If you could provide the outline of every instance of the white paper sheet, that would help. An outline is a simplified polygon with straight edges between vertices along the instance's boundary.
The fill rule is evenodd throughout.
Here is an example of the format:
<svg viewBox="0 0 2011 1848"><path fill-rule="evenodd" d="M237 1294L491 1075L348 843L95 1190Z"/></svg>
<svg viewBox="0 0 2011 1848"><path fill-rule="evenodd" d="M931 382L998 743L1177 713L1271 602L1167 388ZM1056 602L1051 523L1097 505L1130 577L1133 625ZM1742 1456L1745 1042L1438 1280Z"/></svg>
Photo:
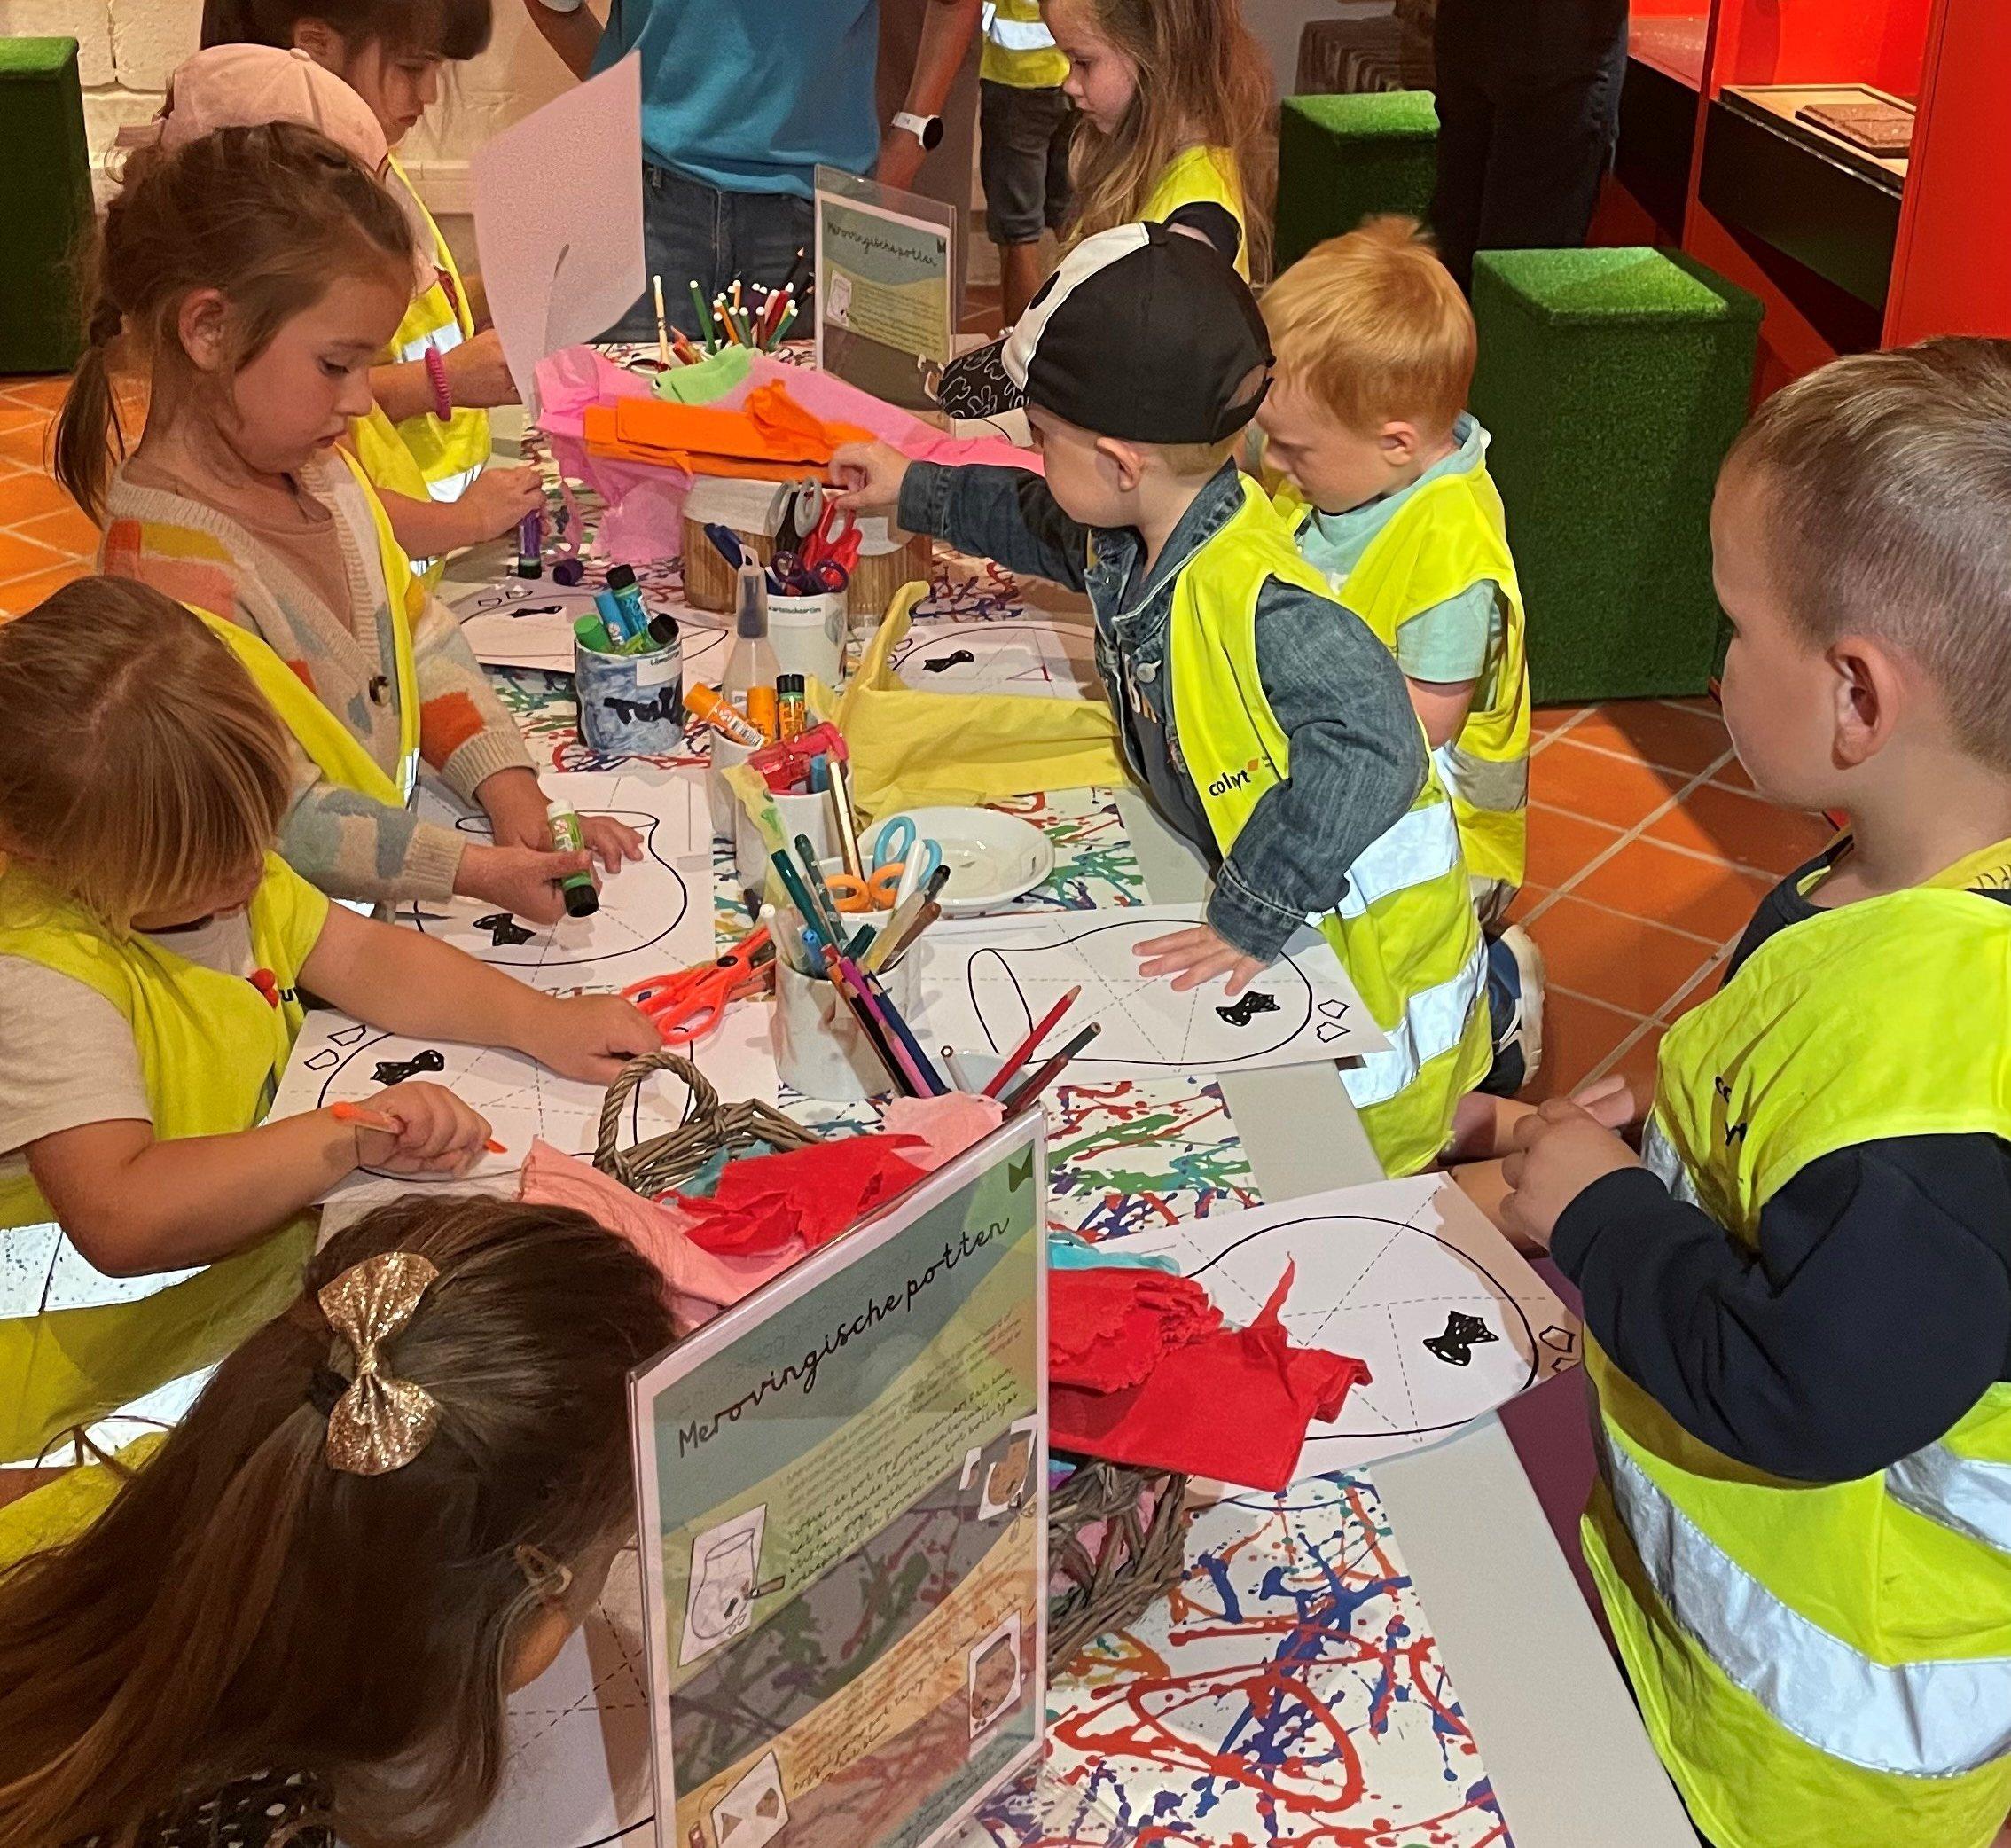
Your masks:
<svg viewBox="0 0 2011 1848"><path fill-rule="evenodd" d="M1440 1440L1526 1389L1578 1361L1579 1326L1552 1291L1450 1179L1442 1173L1363 1186L1180 1223L1123 1240L1127 1253L1168 1255L1202 1285L1232 1325L1254 1321L1289 1263L1296 1272L1281 1318L1293 1341L1366 1360L1373 1379L1351 1390L1337 1421L1311 1426L1294 1479L1366 1465Z"/></svg>
<svg viewBox="0 0 2011 1848"><path fill-rule="evenodd" d="M1088 624L1045 616L998 618L952 617L917 619L890 662L904 684L921 691L1008 693L1076 700L1103 697L1093 657L1093 629Z"/></svg>
<svg viewBox="0 0 2011 1848"><path fill-rule="evenodd" d="M536 418L535 365L559 348L597 338L624 314L648 286L643 242L639 54L635 53L485 140L470 159L476 236L488 302L520 398Z"/></svg>
<svg viewBox="0 0 2011 1848"><path fill-rule="evenodd" d="M448 600L478 662L490 665L534 669L570 675L574 670L574 623L580 615L595 613L591 590L559 586L547 579L510 579L452 596ZM645 601L653 611L668 610L679 623L682 671L686 685L695 681L716 685L724 669L731 641L718 618L693 611L653 590L645 589Z"/></svg>
<svg viewBox="0 0 2011 1848"><path fill-rule="evenodd" d="M1193 905L1154 905L1000 916L938 923L912 952L919 986L919 1023L927 1042L1002 1054L1010 1051L1070 986L1082 984L1082 996L1032 1055L1031 1067L1093 1021L1102 1031L1068 1071L1077 1078L1104 1078L1157 1072L1233 1072L1355 1057L1386 1049L1388 1042L1348 982L1330 946L1319 941L1264 971L1232 1002L1218 983L1184 993L1139 975L1135 945L1199 921L1201 909Z"/></svg>
<svg viewBox="0 0 2011 1848"><path fill-rule="evenodd" d="M465 898L407 903L397 912L399 921L442 938L534 986L551 991L611 991L708 959L714 952L709 819L703 772L696 769L662 770L646 767L620 771L550 772L540 779L549 796L568 800L580 814L614 814L644 834L644 857L602 877L600 909L587 918L563 917L552 926L532 926L489 901ZM422 783L416 807L420 815L484 842L491 837L486 816L466 810L452 795L430 779Z"/></svg>
<svg viewBox="0 0 2011 1848"><path fill-rule="evenodd" d="M411 1191L482 1189L511 1195L533 1139L543 1139L565 1153L592 1159L605 1087L559 1077L515 1052L387 1034L329 1009L309 1014L269 1115L274 1119L319 1109L340 1101L362 1101L387 1085L415 1077L449 1089L488 1120L502 1152L484 1154L466 1176L396 1174L372 1170L358 1170L325 1197L346 1202L377 1201ZM669 1074L661 1074L634 1092L618 1135L622 1146L677 1128L685 1097L685 1086Z"/></svg>

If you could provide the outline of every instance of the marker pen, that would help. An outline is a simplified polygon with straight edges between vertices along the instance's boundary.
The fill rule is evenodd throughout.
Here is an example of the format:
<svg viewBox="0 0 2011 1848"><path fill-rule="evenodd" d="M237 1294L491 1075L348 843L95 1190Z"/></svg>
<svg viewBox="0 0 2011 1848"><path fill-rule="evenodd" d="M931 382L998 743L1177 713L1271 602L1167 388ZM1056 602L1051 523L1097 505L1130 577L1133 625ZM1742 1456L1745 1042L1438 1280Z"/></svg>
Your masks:
<svg viewBox="0 0 2011 1848"><path fill-rule="evenodd" d="M552 800L548 804L548 824L554 849L561 852L583 850L585 847L583 826L576 812L562 800ZM586 917L599 911L599 898L591 871L582 870L559 881L567 913L574 917Z"/></svg>

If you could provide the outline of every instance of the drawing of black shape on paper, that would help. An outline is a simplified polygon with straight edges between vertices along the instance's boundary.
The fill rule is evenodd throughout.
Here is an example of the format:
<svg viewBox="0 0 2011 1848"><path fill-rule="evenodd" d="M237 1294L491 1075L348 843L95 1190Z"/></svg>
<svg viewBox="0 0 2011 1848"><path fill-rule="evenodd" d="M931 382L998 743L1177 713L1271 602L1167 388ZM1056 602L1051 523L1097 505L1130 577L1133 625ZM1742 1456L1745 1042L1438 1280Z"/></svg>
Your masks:
<svg viewBox="0 0 2011 1848"><path fill-rule="evenodd" d="M444 1069L444 1057L437 1048L428 1048L407 1060L380 1061L374 1066L373 1080L380 1086L394 1085L411 1079L420 1073L439 1073Z"/></svg>
<svg viewBox="0 0 2011 1848"><path fill-rule="evenodd" d="M957 666L974 664L975 657L968 649L960 649L946 656L924 661L922 664L923 671L938 674Z"/></svg>
<svg viewBox="0 0 2011 1848"><path fill-rule="evenodd" d="M717 1848L761 1848L780 1833L789 1820L780 1767L775 1751L769 1751L717 1801L710 1812Z"/></svg>
<svg viewBox="0 0 2011 1848"><path fill-rule="evenodd" d="M1349 1012L1349 1003L1332 998L1319 1001L1318 1011L1319 1016L1315 1031L1320 1043L1326 1044L1348 1032L1345 1017Z"/></svg>
<svg viewBox="0 0 2011 1848"><path fill-rule="evenodd" d="M1444 1331L1437 1335L1426 1338L1421 1344L1437 1359L1449 1365L1466 1366L1471 1363L1473 1346L1477 1343L1496 1342L1498 1338L1482 1318L1451 1310Z"/></svg>
<svg viewBox="0 0 2011 1848"><path fill-rule="evenodd" d="M1314 992L1304 974L1287 959L1259 976L1260 992L1275 1005L1243 1030L1196 995L1184 1012L1163 982L1139 975L1136 945L1165 931L1162 921L1129 920L1089 927L1052 942L979 949L971 954L965 975L969 998L993 1052L1003 1053L1014 1046L1071 985L1083 986L1077 1018L1098 1020L1103 1028L1093 1053L1096 1063L1142 1069L1189 1071L1261 1058L1289 1044L1314 1018Z"/></svg>
<svg viewBox="0 0 2011 1848"><path fill-rule="evenodd" d="M603 698L602 706L622 723L635 723L646 720L676 721L680 717L681 709L677 687L667 685L651 701L635 701L615 697Z"/></svg>
<svg viewBox="0 0 2011 1848"><path fill-rule="evenodd" d="M528 942L536 934L533 930L519 924L510 912L499 912L473 920L474 929L489 931L491 944L497 947L513 946Z"/></svg>
<svg viewBox="0 0 2011 1848"><path fill-rule="evenodd" d="M1246 991L1237 1001L1229 1006L1217 1007L1215 1011L1223 1021L1236 1027L1248 1027L1257 1014L1276 1012L1279 1005L1273 996L1254 990Z"/></svg>

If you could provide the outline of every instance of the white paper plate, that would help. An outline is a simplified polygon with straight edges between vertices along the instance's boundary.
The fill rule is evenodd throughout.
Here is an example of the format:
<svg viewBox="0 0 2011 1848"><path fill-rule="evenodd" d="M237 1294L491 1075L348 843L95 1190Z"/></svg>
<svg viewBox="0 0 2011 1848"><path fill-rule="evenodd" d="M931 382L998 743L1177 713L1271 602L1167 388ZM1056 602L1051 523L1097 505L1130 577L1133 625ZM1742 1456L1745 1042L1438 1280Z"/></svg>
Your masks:
<svg viewBox="0 0 2011 1848"><path fill-rule="evenodd" d="M935 841L951 873L939 900L946 916L969 916L998 909L1043 882L1054 868L1053 848L1045 834L1025 820L993 810L971 807L928 807L899 811L914 823L920 835ZM866 830L863 842L869 849L884 820L897 818L888 815Z"/></svg>

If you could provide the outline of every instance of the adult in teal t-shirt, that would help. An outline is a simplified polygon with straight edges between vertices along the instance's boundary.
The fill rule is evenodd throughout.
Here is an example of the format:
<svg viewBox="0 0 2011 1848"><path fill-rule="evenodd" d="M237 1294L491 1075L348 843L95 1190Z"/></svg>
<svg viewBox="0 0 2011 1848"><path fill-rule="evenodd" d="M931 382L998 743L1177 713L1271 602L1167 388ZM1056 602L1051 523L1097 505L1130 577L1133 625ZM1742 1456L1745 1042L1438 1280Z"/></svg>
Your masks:
<svg viewBox="0 0 2011 1848"><path fill-rule="evenodd" d="M976 25L980 0L932 0L905 106L884 131L874 106L880 0L612 0L605 28L583 5L572 12L525 0L534 23L571 67L583 77L636 51L641 60L646 254L650 273L662 278L672 319L688 333L699 333L686 283L696 278L708 301L735 281L779 287L811 241L813 171L820 164L904 186L912 177ZM653 311L646 296L609 334L643 340L654 335Z"/></svg>

